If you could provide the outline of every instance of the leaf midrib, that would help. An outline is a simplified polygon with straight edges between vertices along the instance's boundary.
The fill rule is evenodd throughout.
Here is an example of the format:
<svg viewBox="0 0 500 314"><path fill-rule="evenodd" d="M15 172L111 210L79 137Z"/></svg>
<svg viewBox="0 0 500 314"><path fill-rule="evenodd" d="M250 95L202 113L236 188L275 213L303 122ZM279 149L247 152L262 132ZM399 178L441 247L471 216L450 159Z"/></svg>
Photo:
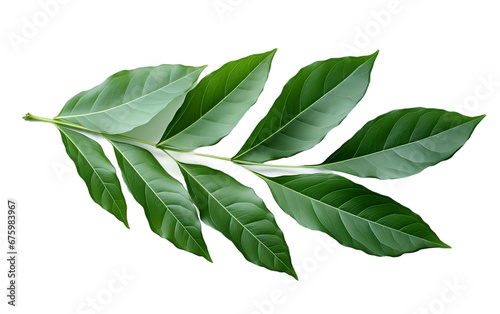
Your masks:
<svg viewBox="0 0 500 314"><path fill-rule="evenodd" d="M155 90L129 101L114 107L98 111L82 114L73 115L59 116L55 117L55 119L65 119L70 118L85 117L110 111L114 110L140 100L141 99L145 97L147 97L164 89L184 79L193 73L197 71L196 70L189 73L174 81L168 83L168 84L161 87ZM149 74L148 77L150 76Z"/></svg>
<svg viewBox="0 0 500 314"><path fill-rule="evenodd" d="M373 56L364 62L350 74L345 78L342 81L329 91L316 100L310 105L294 117L284 125L258 143L252 146L245 151L232 158L233 160L237 160L240 157L255 149L278 133L279 133L300 116L309 109L313 107L316 103L325 97L329 94L335 91L338 87L342 85L355 73L363 66L369 61L372 60Z"/></svg>
<svg viewBox="0 0 500 314"><path fill-rule="evenodd" d="M225 96L215 105L202 115L196 120L187 127L183 129L174 135L170 137L167 138L159 143L158 142L158 146L161 146L167 142L173 139L177 136L184 133L187 130L194 126L194 125L213 110L216 108L224 101L250 77L269 57L271 55L268 55L236 86ZM203 94L203 98L204 98L206 94L206 90ZM178 121L176 123L181 120L181 116ZM235 70L233 68L233 70L231 72Z"/></svg>
<svg viewBox="0 0 500 314"><path fill-rule="evenodd" d="M353 217L363 220L370 224L374 224L387 229L393 230L397 232L432 244L436 245L436 244L440 245L440 243L433 242L426 239L415 236L394 228L380 224L380 223L373 221L367 219L356 215L342 209L315 199L307 195L283 185L276 182L266 177L256 173L259 177L263 178L266 182L271 182L277 185L309 199L317 203L324 205L337 211L342 212Z"/></svg>
<svg viewBox="0 0 500 314"><path fill-rule="evenodd" d="M185 170L196 183L206 191L210 196L213 199L236 221L253 237L264 247L278 260L293 274L296 272L294 271L288 267L286 263L283 261L266 245L254 234L242 223L226 208L219 200L196 179L186 168L181 165L181 163L177 162L177 164Z"/></svg>
<svg viewBox="0 0 500 314"><path fill-rule="evenodd" d="M93 171L97 176L104 187L104 188L113 201L113 202L119 210L120 215L125 223L127 221L125 216L124 218L122 211L121 213L122 208L117 204L115 198L111 192L110 192L102 178L83 152L79 147L72 139L63 129L58 126L57 127L65 136L76 148L80 154L81 155L83 156L87 163L92 169Z"/></svg>
<svg viewBox="0 0 500 314"><path fill-rule="evenodd" d="M191 234L184 225L179 220L159 196L156 192L149 184L136 168L130 161L121 151L112 141L109 142L119 151L122 156L127 162L134 170L148 187L151 191L158 199L177 222L180 226L181 225L186 232L189 236L203 252L209 256L208 252L203 248L202 248L198 242Z"/></svg>
<svg viewBox="0 0 500 314"><path fill-rule="evenodd" d="M366 158L377 154L381 154L390 151L395 151L396 149L400 149L406 146L411 145L422 142L425 140L428 140L438 136L444 133L452 131L457 128L462 127L470 123L474 123L476 119L474 119L458 125L452 128L448 129L427 137L407 143L392 147L378 151L363 155L329 163L310 166L315 167L321 168L325 166L333 166L352 161L357 159ZM361 141L363 140L366 135L365 135Z"/></svg>

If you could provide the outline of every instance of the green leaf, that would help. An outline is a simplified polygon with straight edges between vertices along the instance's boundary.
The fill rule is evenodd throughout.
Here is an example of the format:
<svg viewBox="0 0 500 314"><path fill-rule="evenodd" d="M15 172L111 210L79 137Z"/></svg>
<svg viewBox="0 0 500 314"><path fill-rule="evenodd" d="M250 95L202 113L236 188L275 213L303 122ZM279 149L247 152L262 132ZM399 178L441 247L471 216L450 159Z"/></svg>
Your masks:
<svg viewBox="0 0 500 314"><path fill-rule="evenodd" d="M207 224L220 232L234 244L247 260L257 265L276 271L284 272L298 279L291 262L289 250L282 232L276 223L273 214L268 210L263 202L252 189L241 184L225 173L199 165L186 164L177 162L184 177L190 194L200 212L201 219Z"/></svg>
<svg viewBox="0 0 500 314"><path fill-rule="evenodd" d="M406 177L417 173L428 167L450 158L463 146L484 116L469 117L456 113L438 109L411 108L409 109L395 110L380 116L364 125L357 133L322 163L319 167L348 173L362 177L373 177L381 179L389 179Z"/></svg>
<svg viewBox="0 0 500 314"><path fill-rule="evenodd" d="M68 101L55 119L71 122L102 133L115 134L124 133L148 122L174 99L185 94L194 84L205 67L193 67L178 65L162 65L155 67L147 67L123 71L116 73L97 86L87 91L81 92Z"/></svg>
<svg viewBox="0 0 500 314"><path fill-rule="evenodd" d="M202 236L201 225L196 210L183 186L166 172L150 152L142 148L125 143L110 141L114 147L115 153L124 179L130 191L138 203L143 207L151 229L161 237L170 241L178 248L203 257L211 261L206 245Z"/></svg>
<svg viewBox="0 0 500 314"><path fill-rule="evenodd" d="M116 174L116 170L104 153L101 146L95 141L82 134L61 126L57 126L60 132L67 153L74 163L80 176L86 184L90 195L93 200L103 208L112 214L119 220L123 222L128 229L129 227L127 220L127 208L124 196L123 196L120 183Z"/></svg>
<svg viewBox="0 0 500 314"><path fill-rule="evenodd" d="M378 52L369 56L337 58L316 62L303 68L288 82L268 113L256 127L241 149L232 159L238 161L261 162L291 156L313 147L325 137L329 131L340 123L363 97L369 84L371 71Z"/></svg>
<svg viewBox="0 0 500 314"><path fill-rule="evenodd" d="M276 201L283 210L305 227L327 233L343 245L364 251L369 254L380 256L398 256L402 254L416 251L420 249L437 247L448 248L419 216L390 198L371 191L340 176L333 174L318 173L314 174L273 177L259 176L264 179L270 188Z"/></svg>
<svg viewBox="0 0 500 314"><path fill-rule="evenodd" d="M276 49L265 53L253 55L227 63L217 70L203 78L196 87L188 93L182 105L166 129L158 145L162 147L171 147L183 150L192 150L198 147L212 145L218 142L233 129L245 113L256 101L263 89L268 77L272 60L276 51Z"/></svg>

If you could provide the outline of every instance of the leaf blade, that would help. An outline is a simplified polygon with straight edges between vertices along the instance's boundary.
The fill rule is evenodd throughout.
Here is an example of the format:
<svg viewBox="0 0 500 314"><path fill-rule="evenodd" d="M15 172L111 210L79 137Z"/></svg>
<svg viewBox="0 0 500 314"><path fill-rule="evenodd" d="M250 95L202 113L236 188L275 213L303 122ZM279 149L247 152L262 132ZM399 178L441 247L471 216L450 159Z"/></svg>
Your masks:
<svg viewBox="0 0 500 314"><path fill-rule="evenodd" d="M202 235L200 222L195 208L191 201L187 192L180 183L168 174L149 151L133 145L114 141L110 141L113 146L124 179L130 191L138 203L143 207L152 231L171 242L178 248L203 257L209 261L212 261Z"/></svg>
<svg viewBox="0 0 500 314"><path fill-rule="evenodd" d="M183 150L192 150L199 147L212 145L218 142L230 132L250 107L254 104L261 93L267 80L273 58L277 49L265 53L252 55L244 58L226 63L222 67L203 78L187 95L183 104L167 127L157 146L166 148L171 147Z"/></svg>
<svg viewBox="0 0 500 314"><path fill-rule="evenodd" d="M303 68L292 78L287 83L266 116L258 124L238 153L232 159L237 161L263 162L294 155L307 149L311 148L322 140L330 130L338 125L356 105L364 95L368 87L372 67L379 51L369 56L336 58L316 62Z"/></svg>
<svg viewBox="0 0 500 314"><path fill-rule="evenodd" d="M108 78L101 84L89 90L79 93L69 100L55 119L71 122L99 132L110 134L120 134L131 130L150 121L153 117L167 106L172 100L185 94L194 84L205 67L194 67L179 65L161 65L156 67L146 67L118 72Z"/></svg>
<svg viewBox="0 0 500 314"><path fill-rule="evenodd" d="M381 179L389 179L402 178L418 173L427 168L452 157L465 143L484 116L468 117L460 114L439 109L430 109L417 107L390 111L368 122L350 139L331 155L318 167L347 173L362 177L373 177Z"/></svg>
<svg viewBox="0 0 500 314"><path fill-rule="evenodd" d="M342 245L363 251L368 254L379 256L397 256L427 248L448 248L419 216L390 198L371 191L340 176L333 174L316 173L316 174L269 177L257 174L266 181L278 205L304 227L325 232L337 240Z"/></svg>
<svg viewBox="0 0 500 314"><path fill-rule="evenodd" d="M223 172L199 165L186 164L178 162L179 166L187 184L189 192L200 212L201 219L208 225L219 231L235 244L237 248L247 260L257 265L276 271L284 272L298 279L292 265L288 248L282 232L276 223L272 214L252 189L243 185Z"/></svg>
<svg viewBox="0 0 500 314"><path fill-rule="evenodd" d="M101 146L95 141L80 133L73 131L68 128L56 125L59 131L67 153L74 163L80 176L86 184L91 198L104 209L112 214L119 220L123 222L128 229L129 227L127 217L127 208L124 196L123 196L120 183L116 174L116 170L104 153Z"/></svg>

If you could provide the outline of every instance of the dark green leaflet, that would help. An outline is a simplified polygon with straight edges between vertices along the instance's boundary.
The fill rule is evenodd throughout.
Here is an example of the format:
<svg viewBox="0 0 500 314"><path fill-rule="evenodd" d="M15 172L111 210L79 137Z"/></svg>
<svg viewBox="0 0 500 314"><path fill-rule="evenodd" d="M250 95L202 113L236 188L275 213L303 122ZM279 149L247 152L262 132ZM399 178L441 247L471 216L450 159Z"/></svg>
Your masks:
<svg viewBox="0 0 500 314"><path fill-rule="evenodd" d="M322 140L332 128L336 127L349 113L363 97L369 84L371 71L378 52L372 55L360 57L335 58L323 61L319 61L303 68L288 82L268 113L259 123L238 153L232 159L237 161L262 162L290 156L311 148Z"/></svg>
<svg viewBox="0 0 500 314"><path fill-rule="evenodd" d="M369 254L380 256L396 256L426 248L447 247L418 215L388 197L373 192L338 175L318 173L314 174L273 177L259 176L264 179L270 188L276 201L283 210L305 227L327 233L343 245L364 251Z"/></svg>
<svg viewBox="0 0 500 314"><path fill-rule="evenodd" d="M236 125L245 113L256 101L263 89L268 77L272 60L276 51L276 49L265 53L253 55L227 63L217 70L203 78L196 87L188 93L183 104L166 129L158 145L162 147L171 147L183 150L192 150L196 148L215 144L228 134Z"/></svg>
<svg viewBox="0 0 500 314"><path fill-rule="evenodd" d="M381 179L401 178L415 174L430 166L434 165L453 156L465 143L484 116L468 117L455 112L450 112L438 109L416 108L411 108L392 111L380 116L364 125L357 133L322 163L319 167L348 173L362 177L375 177Z"/></svg>
<svg viewBox="0 0 500 314"><path fill-rule="evenodd" d="M59 130L68 155L73 161L81 178L85 181L90 195L94 201L121 221L129 228L127 217L127 207L116 172L114 167L104 153L101 146L95 141L82 134L65 127L57 126Z"/></svg>
<svg viewBox="0 0 500 314"><path fill-rule="evenodd" d="M113 134L124 133L148 122L174 99L184 95L196 82L204 67L193 67L178 65L162 65L155 67L147 67L123 71L116 73L97 86L87 91L81 92L69 100L55 119L62 120L78 124L87 128L104 133Z"/></svg>
<svg viewBox="0 0 500 314"><path fill-rule="evenodd" d="M129 144L114 141L110 141L114 147L115 153L124 179L130 191L138 203L143 206L151 229L160 236L172 242L176 247L203 257L211 261L207 248L202 236L201 225L196 210L183 186L166 172L150 152L142 148Z"/></svg>
<svg viewBox="0 0 500 314"><path fill-rule="evenodd" d="M178 162L179 166L184 177L190 194L200 212L201 219L207 224L220 232L234 243L247 260L257 265L273 270L286 273L298 279L291 262L289 250L282 232L276 223L273 215L252 189L243 185L225 173L200 165L185 164Z"/></svg>

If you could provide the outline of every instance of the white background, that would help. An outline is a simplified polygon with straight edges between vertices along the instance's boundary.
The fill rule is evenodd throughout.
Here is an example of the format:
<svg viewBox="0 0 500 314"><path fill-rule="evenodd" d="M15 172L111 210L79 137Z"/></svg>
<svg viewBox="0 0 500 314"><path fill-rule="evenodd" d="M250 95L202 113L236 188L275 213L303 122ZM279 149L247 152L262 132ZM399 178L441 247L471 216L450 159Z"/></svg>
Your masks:
<svg viewBox="0 0 500 314"><path fill-rule="evenodd" d="M0 284L1 313L357 313L498 313L499 256L498 153L500 82L499 8L497 1L371 1L266 1L262 0L132 1L63 1L46 21L41 4L50 0L3 1L0 5L1 37L1 126L2 148L0 205L1 243ZM370 119L393 109L417 106L442 108L468 115L488 114L468 142L452 159L406 179L390 181L350 178L378 192L386 194L420 214L452 249L430 249L396 258L378 258L335 244L325 235L301 227L277 207L264 183L235 166L212 162L214 166L235 175L243 183L252 186L265 201L284 231L300 281L247 263L234 246L219 233L205 226L203 230L214 264L176 248L150 231L142 209L126 191L131 231L93 202L66 153L56 129L48 124L24 122L21 118L26 112L52 118L72 95L96 85L119 70L166 63L178 63L195 66L209 64L203 76L227 61L279 47L266 88L260 98L231 135L214 147L202 151L228 156L236 152L259 119L263 117L287 80L303 66L317 60L348 55L366 55L380 49L366 96L342 124L314 149L282 162L293 164L320 162ZM5 261L6 199L15 198L19 205L19 277L18 308L6 306L7 265ZM22 30L34 17L39 19L36 32L23 35ZM12 44L12 36L25 36L21 45ZM179 178L179 173L167 160L165 165ZM95 298L99 312L91 309L91 299ZM119 281L116 274L124 272L126 278Z"/></svg>

